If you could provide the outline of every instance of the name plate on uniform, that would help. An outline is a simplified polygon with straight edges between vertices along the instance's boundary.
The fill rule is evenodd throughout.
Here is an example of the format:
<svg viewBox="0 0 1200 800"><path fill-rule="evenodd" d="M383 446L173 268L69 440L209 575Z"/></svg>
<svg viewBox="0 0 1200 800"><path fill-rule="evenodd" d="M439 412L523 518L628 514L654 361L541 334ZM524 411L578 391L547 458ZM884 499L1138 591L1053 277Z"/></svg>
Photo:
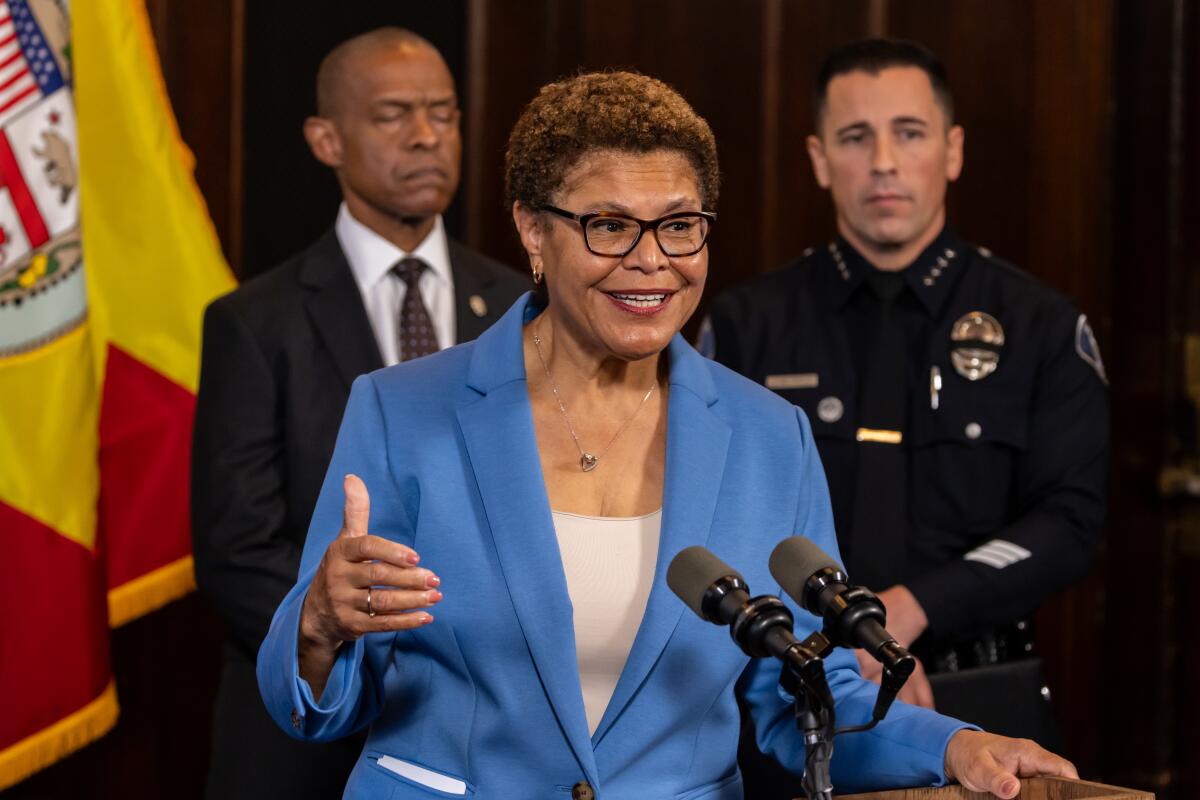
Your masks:
<svg viewBox="0 0 1200 800"><path fill-rule="evenodd" d="M787 374L767 375L765 383L766 387L773 390L801 389L816 388L819 384L819 378L817 373L795 373Z"/></svg>

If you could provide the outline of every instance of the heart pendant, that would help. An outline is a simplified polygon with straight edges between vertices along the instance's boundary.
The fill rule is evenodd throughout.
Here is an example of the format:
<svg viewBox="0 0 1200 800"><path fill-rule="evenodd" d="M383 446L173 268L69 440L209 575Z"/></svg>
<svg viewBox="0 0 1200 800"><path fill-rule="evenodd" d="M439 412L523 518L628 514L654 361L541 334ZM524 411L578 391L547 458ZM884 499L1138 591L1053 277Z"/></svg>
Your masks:
<svg viewBox="0 0 1200 800"><path fill-rule="evenodd" d="M580 466L584 472L589 472L595 469L598 464L598 458L593 454L585 452L580 456Z"/></svg>

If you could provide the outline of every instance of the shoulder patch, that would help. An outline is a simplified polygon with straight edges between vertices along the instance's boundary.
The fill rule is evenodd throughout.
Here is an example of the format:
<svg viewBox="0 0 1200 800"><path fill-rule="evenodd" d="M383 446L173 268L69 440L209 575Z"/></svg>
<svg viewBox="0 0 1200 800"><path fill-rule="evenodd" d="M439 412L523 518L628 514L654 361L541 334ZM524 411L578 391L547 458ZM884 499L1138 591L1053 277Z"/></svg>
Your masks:
<svg viewBox="0 0 1200 800"><path fill-rule="evenodd" d="M1080 358L1092 367L1105 385L1109 384L1096 338L1085 314L1080 314L1076 326L1075 349Z"/></svg>
<svg viewBox="0 0 1200 800"><path fill-rule="evenodd" d="M696 349L703 356L711 360L715 358L715 336L710 316L706 315L702 321L696 340Z"/></svg>

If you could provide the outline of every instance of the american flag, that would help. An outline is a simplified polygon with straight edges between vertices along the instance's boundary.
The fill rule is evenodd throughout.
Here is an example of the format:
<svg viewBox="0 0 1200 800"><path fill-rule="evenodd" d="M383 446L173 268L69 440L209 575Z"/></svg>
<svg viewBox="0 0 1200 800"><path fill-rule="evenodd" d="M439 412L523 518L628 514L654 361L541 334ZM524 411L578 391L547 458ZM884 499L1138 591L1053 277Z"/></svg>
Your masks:
<svg viewBox="0 0 1200 800"><path fill-rule="evenodd" d="M0 3L0 126L64 85L64 80L49 44L25 0L10 0Z"/></svg>

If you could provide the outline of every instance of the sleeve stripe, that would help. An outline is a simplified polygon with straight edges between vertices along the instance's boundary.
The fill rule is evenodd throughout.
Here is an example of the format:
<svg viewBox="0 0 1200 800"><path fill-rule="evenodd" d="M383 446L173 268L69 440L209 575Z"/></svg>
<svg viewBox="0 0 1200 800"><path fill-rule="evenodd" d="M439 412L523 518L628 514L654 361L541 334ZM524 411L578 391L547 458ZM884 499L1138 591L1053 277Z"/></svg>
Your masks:
<svg viewBox="0 0 1200 800"><path fill-rule="evenodd" d="M1001 569L1009 565L1014 562L1007 561L1002 557L990 553L976 550L965 555L964 560L974 561L986 564L996 569Z"/></svg>
<svg viewBox="0 0 1200 800"><path fill-rule="evenodd" d="M964 560L969 560L987 564L997 569L1001 569L1031 557L1032 553L1028 550L1020 546L1004 540L994 539L963 556Z"/></svg>
<svg viewBox="0 0 1200 800"><path fill-rule="evenodd" d="M1028 550L1013 543L1003 540L995 539L984 545L1000 552L1008 554L1017 560L1022 560L1031 557L1032 553Z"/></svg>

